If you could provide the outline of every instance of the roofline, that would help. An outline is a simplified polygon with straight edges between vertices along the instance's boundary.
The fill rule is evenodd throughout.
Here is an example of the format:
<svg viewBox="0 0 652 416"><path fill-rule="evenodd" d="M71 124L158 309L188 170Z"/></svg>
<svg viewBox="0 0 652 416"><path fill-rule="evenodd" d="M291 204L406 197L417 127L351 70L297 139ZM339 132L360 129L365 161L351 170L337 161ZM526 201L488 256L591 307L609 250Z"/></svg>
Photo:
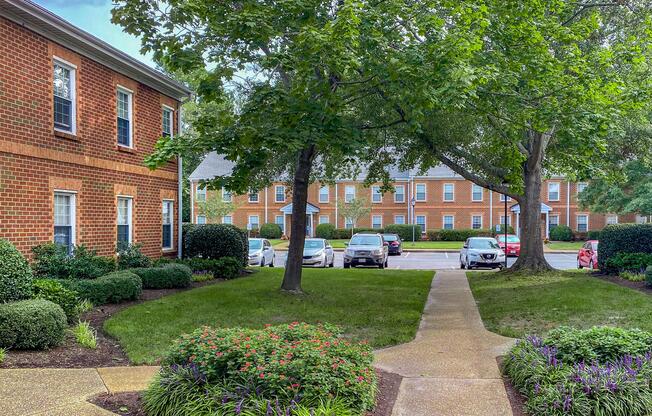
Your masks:
<svg viewBox="0 0 652 416"><path fill-rule="evenodd" d="M30 0L0 0L0 15L50 40L104 65L118 72L153 88L166 95L181 101L185 98L190 96L191 92L187 87L103 41L87 32L73 25L69 22Z"/></svg>

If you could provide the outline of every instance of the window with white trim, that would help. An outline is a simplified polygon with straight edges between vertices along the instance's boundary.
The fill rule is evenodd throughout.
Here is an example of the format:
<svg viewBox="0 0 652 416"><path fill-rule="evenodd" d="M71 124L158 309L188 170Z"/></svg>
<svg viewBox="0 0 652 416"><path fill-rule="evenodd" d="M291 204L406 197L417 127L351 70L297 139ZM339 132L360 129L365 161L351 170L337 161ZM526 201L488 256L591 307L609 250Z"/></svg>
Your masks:
<svg viewBox="0 0 652 416"><path fill-rule="evenodd" d="M117 243L119 248L122 246L131 244L133 231L132 229L133 207L133 199L130 197L117 197Z"/></svg>
<svg viewBox="0 0 652 416"><path fill-rule="evenodd" d="M581 214L583 215L577 215L576 219L577 223L576 231L580 232L587 232L588 230L588 215Z"/></svg>
<svg viewBox="0 0 652 416"><path fill-rule="evenodd" d="M162 249L173 249L173 201L165 200L162 203Z"/></svg>
<svg viewBox="0 0 652 416"><path fill-rule="evenodd" d="M224 188L222 188L222 201L225 202L231 202L232 200L232 193Z"/></svg>
<svg viewBox="0 0 652 416"><path fill-rule="evenodd" d="M505 201L509 202L512 201L512 198L504 194L500 194L500 202L505 202Z"/></svg>
<svg viewBox="0 0 652 416"><path fill-rule="evenodd" d="M475 202L479 202L483 201L483 188L480 186L476 184L472 184L472 201Z"/></svg>
<svg viewBox="0 0 652 416"><path fill-rule="evenodd" d="M606 223L607 225L618 224L619 220L618 216L616 215L610 215L606 217Z"/></svg>
<svg viewBox="0 0 652 416"><path fill-rule="evenodd" d="M382 228L382 215L373 215L372 218L372 228L377 229Z"/></svg>
<svg viewBox="0 0 652 416"><path fill-rule="evenodd" d="M505 224L508 226L511 226L511 216L509 216L508 214L506 223L505 222L505 217L506 216L502 215L500 217L500 224L503 225Z"/></svg>
<svg viewBox="0 0 652 416"><path fill-rule="evenodd" d="M548 201L559 201L560 199L560 184L557 182L549 182L548 185Z"/></svg>
<svg viewBox="0 0 652 416"><path fill-rule="evenodd" d="M75 81L76 75L76 67L55 58L53 69L53 107L54 129L74 134L76 130L76 85Z"/></svg>
<svg viewBox="0 0 652 416"><path fill-rule="evenodd" d="M443 200L446 202L450 202L454 201L454 184L450 183L446 183L443 187Z"/></svg>
<svg viewBox="0 0 652 416"><path fill-rule="evenodd" d="M415 221L417 225L421 226L421 232L424 233L426 232L426 216L424 215L416 215L415 220L417 221Z"/></svg>
<svg viewBox="0 0 652 416"><path fill-rule="evenodd" d="M285 186L281 185L276 185L275 188L275 202L285 202L286 198L286 190Z"/></svg>
<svg viewBox="0 0 652 416"><path fill-rule="evenodd" d="M327 215L320 215L319 218L319 224L328 224L330 223L329 216Z"/></svg>
<svg viewBox="0 0 652 416"><path fill-rule="evenodd" d="M125 88L118 87L116 92L117 112L117 143L122 146L127 147L132 147L133 117L133 93Z"/></svg>
<svg viewBox="0 0 652 416"><path fill-rule="evenodd" d="M648 219L646 216L638 215L636 215L635 222L635 223L639 224L643 224L647 223Z"/></svg>
<svg viewBox="0 0 652 416"><path fill-rule="evenodd" d="M418 183L420 184L416 184L416 188L415 199L417 202L421 202L426 201L427 196L426 193L426 184L422 183Z"/></svg>
<svg viewBox="0 0 652 416"><path fill-rule="evenodd" d="M319 198L319 203L328 203L329 201L329 187L330 186L326 185L319 188L319 195L318 200Z"/></svg>
<svg viewBox="0 0 652 416"><path fill-rule="evenodd" d="M550 215L548 221L548 233L549 233L555 228L559 225L559 215Z"/></svg>
<svg viewBox="0 0 652 416"><path fill-rule="evenodd" d="M404 185L397 185L395 186L394 197L394 202L397 203L404 203L405 201L405 189Z"/></svg>
<svg viewBox="0 0 652 416"><path fill-rule="evenodd" d="M227 215L222 217L222 223L224 224L228 224L232 225L233 223L233 219L232 215Z"/></svg>
<svg viewBox="0 0 652 416"><path fill-rule="evenodd" d="M450 230L454 229L454 216L450 215L446 215L444 216L443 217L443 227L441 227L445 230Z"/></svg>
<svg viewBox="0 0 652 416"><path fill-rule="evenodd" d="M250 191L248 197L248 202L253 203L258 203L259 201L259 193Z"/></svg>
<svg viewBox="0 0 652 416"><path fill-rule="evenodd" d="M249 215L248 219L248 223L250 227L251 230L259 229L260 226L259 217L258 215Z"/></svg>
<svg viewBox="0 0 652 416"><path fill-rule="evenodd" d="M76 210L74 193L58 192L54 192L54 243L66 247L68 254L71 254L73 250L75 242L75 214Z"/></svg>
<svg viewBox="0 0 652 416"><path fill-rule="evenodd" d="M472 218L472 229L482 229L482 216L480 215L473 215Z"/></svg>
<svg viewBox="0 0 652 416"><path fill-rule="evenodd" d="M285 216L283 215L276 215L275 218L275 222L280 228L283 234L284 232L285 234Z"/></svg>
<svg viewBox="0 0 652 416"><path fill-rule="evenodd" d="M397 224L405 224L405 216L403 215L395 215L394 218L394 223Z"/></svg>
<svg viewBox="0 0 652 416"><path fill-rule="evenodd" d="M197 186L196 191L196 200L199 202L204 202L206 201L207 191L205 187L201 188L198 184Z"/></svg>
<svg viewBox="0 0 652 416"><path fill-rule="evenodd" d="M199 225L203 225L206 224L206 216L204 215L199 215L198 214L197 219L196 223Z"/></svg>
<svg viewBox="0 0 652 416"><path fill-rule="evenodd" d="M577 183L577 192L578 194L584 191L588 185L588 183L584 182L581 182Z"/></svg>
<svg viewBox="0 0 652 416"><path fill-rule="evenodd" d="M375 185L371 187L372 201L372 203L382 203L382 198L381 187Z"/></svg>
<svg viewBox="0 0 652 416"><path fill-rule="evenodd" d="M168 107L163 107L162 112L162 135L165 137L173 137L173 115L174 113L172 109Z"/></svg>
<svg viewBox="0 0 652 416"><path fill-rule="evenodd" d="M355 199L356 193L356 189L354 185L346 185L345 188L345 203L349 203L353 201Z"/></svg>
<svg viewBox="0 0 652 416"><path fill-rule="evenodd" d="M355 225L353 220L354 219L346 217L348 218L345 218L345 229L349 229L354 228Z"/></svg>

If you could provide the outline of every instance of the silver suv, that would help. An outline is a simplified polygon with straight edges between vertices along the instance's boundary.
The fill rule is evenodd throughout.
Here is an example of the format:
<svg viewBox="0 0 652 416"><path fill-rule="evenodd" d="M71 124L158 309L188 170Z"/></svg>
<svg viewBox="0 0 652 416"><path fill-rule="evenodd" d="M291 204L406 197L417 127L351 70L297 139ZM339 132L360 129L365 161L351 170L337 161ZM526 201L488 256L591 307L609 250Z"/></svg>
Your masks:
<svg viewBox="0 0 652 416"><path fill-rule="evenodd" d="M478 267L498 268L503 269L505 262L505 253L500 247L498 243L494 238L480 237L473 237L467 239L460 253L460 269L472 269Z"/></svg>
<svg viewBox="0 0 652 416"><path fill-rule="evenodd" d="M383 236L377 233L358 233L353 236L349 242L344 252L343 266L345 269L354 266L362 265L363 266L376 266L382 269L388 266L388 243L384 241Z"/></svg>

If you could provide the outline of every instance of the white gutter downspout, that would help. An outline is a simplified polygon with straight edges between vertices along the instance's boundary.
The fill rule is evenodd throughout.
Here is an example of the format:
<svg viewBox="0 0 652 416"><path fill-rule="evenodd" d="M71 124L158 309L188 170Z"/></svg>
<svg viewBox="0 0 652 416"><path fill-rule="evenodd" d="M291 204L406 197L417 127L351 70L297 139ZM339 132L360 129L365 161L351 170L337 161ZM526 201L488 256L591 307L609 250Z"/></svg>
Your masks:
<svg viewBox="0 0 652 416"><path fill-rule="evenodd" d="M494 191L490 190L489 199L489 204L490 202L489 209L489 217L490 229L494 230L493 229L493 192Z"/></svg>
<svg viewBox="0 0 652 416"><path fill-rule="evenodd" d="M178 178L178 219L177 248L177 252L178 258L182 258L183 244L183 238L182 234L183 224L183 158L180 156L178 156L178 172L177 170ZM181 135L182 133L182 103L180 103L178 113L178 134ZM192 195L192 188L191 193Z"/></svg>
<svg viewBox="0 0 652 416"><path fill-rule="evenodd" d="M566 212L567 218L567 226L570 227L570 183L568 180L567 185L567 214Z"/></svg>
<svg viewBox="0 0 652 416"><path fill-rule="evenodd" d="M335 186L335 228L338 228L338 184L336 181Z"/></svg>
<svg viewBox="0 0 652 416"><path fill-rule="evenodd" d="M264 196L264 203L265 203L264 207L264 211L265 223L268 223L268 188L270 187L266 187L265 189Z"/></svg>

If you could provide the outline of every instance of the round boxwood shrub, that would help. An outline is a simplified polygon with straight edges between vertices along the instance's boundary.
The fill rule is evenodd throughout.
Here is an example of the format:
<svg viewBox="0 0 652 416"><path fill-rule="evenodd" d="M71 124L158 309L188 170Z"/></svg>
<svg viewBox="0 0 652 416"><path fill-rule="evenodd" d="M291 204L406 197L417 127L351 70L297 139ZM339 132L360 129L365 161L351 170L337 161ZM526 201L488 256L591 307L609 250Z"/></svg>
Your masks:
<svg viewBox="0 0 652 416"><path fill-rule="evenodd" d="M278 239L282 237L282 232L281 228L278 224L272 223L267 223L262 225L259 231L260 237L270 239Z"/></svg>
<svg viewBox="0 0 652 416"><path fill-rule="evenodd" d="M555 241L573 241L573 232L569 226L563 225L557 225L551 229L549 234L550 240Z"/></svg>
<svg viewBox="0 0 652 416"><path fill-rule="evenodd" d="M128 270L121 270L92 280L86 279L77 279L57 280L65 287L78 293L79 298L88 300L94 305L100 305L108 303L118 303L126 301L138 299L142 292L142 283L140 277L134 273Z"/></svg>
<svg viewBox="0 0 652 416"><path fill-rule="evenodd" d="M68 322L74 322L79 316L79 299L76 292L65 288L61 283L54 280L44 279L34 280L33 291L33 298L38 299L42 299L50 301L60 306L66 315Z"/></svg>
<svg viewBox="0 0 652 416"><path fill-rule="evenodd" d="M187 257L201 257L207 259L218 259L224 257L230 257L241 259L245 266L248 260L248 242L246 233L234 226L229 224L207 224L205 225L195 226L186 232L185 250L184 255Z"/></svg>
<svg viewBox="0 0 652 416"><path fill-rule="evenodd" d="M0 239L0 303L8 302L30 298L32 291L32 283L33 277L31 269L28 263L22 254L7 240Z"/></svg>
<svg viewBox="0 0 652 416"><path fill-rule="evenodd" d="M66 315L60 306L52 302L41 299L33 299L15 302L0 304L0 347L4 348L25 349L44 349L59 345L63 342L67 325Z"/></svg>
<svg viewBox="0 0 652 416"><path fill-rule="evenodd" d="M190 286L192 281L192 270L188 266L181 264L170 263L162 266L163 267L141 268L131 269L131 271L139 276L142 282L143 289L157 289L180 288L185 288Z"/></svg>
<svg viewBox="0 0 652 416"><path fill-rule="evenodd" d="M318 224L315 230L315 233L316 237L330 240L334 238L335 232L336 229L334 225L329 223Z"/></svg>
<svg viewBox="0 0 652 416"><path fill-rule="evenodd" d="M212 267L212 271L215 278L229 279L233 279L239 277L242 271L242 266L240 262L236 259L231 257L225 257L220 259L216 260Z"/></svg>

